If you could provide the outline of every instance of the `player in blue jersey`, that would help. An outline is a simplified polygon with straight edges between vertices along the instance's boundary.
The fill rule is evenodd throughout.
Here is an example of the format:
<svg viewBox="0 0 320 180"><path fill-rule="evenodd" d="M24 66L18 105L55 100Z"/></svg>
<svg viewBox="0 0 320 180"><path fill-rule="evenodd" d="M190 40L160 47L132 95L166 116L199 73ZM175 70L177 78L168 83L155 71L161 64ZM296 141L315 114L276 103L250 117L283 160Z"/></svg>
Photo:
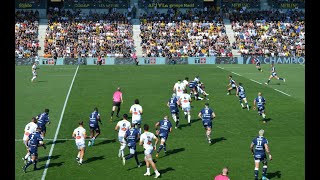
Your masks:
<svg viewBox="0 0 320 180"><path fill-rule="evenodd" d="M263 70L261 68L261 63L258 57L256 56L254 56L254 59L256 67L258 70L258 71L263 72Z"/></svg>
<svg viewBox="0 0 320 180"><path fill-rule="evenodd" d="M100 115L98 111L98 109L99 108L95 107L93 112L89 115L89 120L90 136L91 140L89 140L88 145L89 147L94 145L94 142L96 138L100 135L100 128L98 123L99 121L102 126L101 118L100 120Z"/></svg>
<svg viewBox="0 0 320 180"><path fill-rule="evenodd" d="M259 166L259 165L261 161L263 165L262 174L262 180L268 180L268 178L266 178L267 168L267 161L266 152L267 152L269 156L269 160L272 160L272 156L271 156L268 144L268 140L264 137L264 131L262 128L259 132L259 136L253 139L252 143L251 143L250 147L252 154L254 157L255 164L254 173L255 180L258 180Z"/></svg>
<svg viewBox="0 0 320 180"><path fill-rule="evenodd" d="M196 98L198 96L197 93L197 82L194 80L189 82L190 97L192 97Z"/></svg>
<svg viewBox="0 0 320 180"><path fill-rule="evenodd" d="M158 149L157 150L156 157L158 157L160 152L162 149L163 147L165 154L166 152L166 142L168 138L169 133L172 131L172 125L168 118L168 116L165 116L163 120L158 121L155 125L156 130L156 134L159 136L160 140L160 145ZM159 131L158 129L159 126Z"/></svg>
<svg viewBox="0 0 320 180"><path fill-rule="evenodd" d="M278 77L276 71L274 64L273 62L271 65L271 76L270 74L268 81L264 84L268 85L271 79L274 78L278 79L279 80L283 80L285 83L285 78Z"/></svg>
<svg viewBox="0 0 320 180"><path fill-rule="evenodd" d="M172 95L172 99L171 97L170 99L167 103L167 105L170 109L170 110L172 117L176 124L175 123L175 128L176 130L179 126L179 110L178 106L179 106L178 104L179 102L177 98L176 99L176 95L174 92Z"/></svg>
<svg viewBox="0 0 320 180"><path fill-rule="evenodd" d="M126 161L126 160L131 159L133 157L134 157L138 167L141 167L142 164L140 163L138 159L138 155L136 151L136 144L140 138L140 131L133 126L128 130L127 130L124 136L124 137L126 140L127 145L130 151L130 154L127 156L122 158L122 162L124 166Z"/></svg>
<svg viewBox="0 0 320 180"><path fill-rule="evenodd" d="M203 126L206 131L206 137L209 144L211 144L211 135L212 129L213 123L212 125L213 120L216 116L212 108L209 108L209 103L205 103L205 107L199 112L198 116L201 120L202 119Z"/></svg>
<svg viewBox="0 0 320 180"><path fill-rule="evenodd" d="M43 113L42 113L37 116L36 115L37 122L37 126L40 127L41 131L41 137L44 138L46 133L46 124L50 124L49 115L49 109L46 108Z"/></svg>
<svg viewBox="0 0 320 180"><path fill-rule="evenodd" d="M263 117L263 122L266 123L266 119L265 108L266 101L264 97L263 97L261 92L258 92L258 96L254 99L253 104L253 109L255 110L257 106L258 112L258 114Z"/></svg>
<svg viewBox="0 0 320 180"><path fill-rule="evenodd" d="M228 91L227 95L230 95L231 94L231 90L234 89L236 90L236 87L237 85L235 80L233 80L232 75L229 75L229 84L225 87L229 88L226 90Z"/></svg>
<svg viewBox="0 0 320 180"><path fill-rule="evenodd" d="M249 112L249 107L246 97L246 95L244 87L243 88L242 83L239 83L236 90L237 90L236 92L236 96L239 97L239 101L242 108L242 109L247 108ZM243 104L243 101L246 105L246 108Z"/></svg>
<svg viewBox="0 0 320 180"><path fill-rule="evenodd" d="M36 131L30 134L29 135L26 141L27 145L28 143L28 147L31 157L31 159L27 162L25 166L23 166L23 170L26 174L26 172L27 167L34 163L34 170L38 170L36 166L38 158L38 147L40 146L44 147L45 150L46 148L46 147L43 142L43 138L41 136L40 131L41 133L41 128L39 127L37 127Z"/></svg>

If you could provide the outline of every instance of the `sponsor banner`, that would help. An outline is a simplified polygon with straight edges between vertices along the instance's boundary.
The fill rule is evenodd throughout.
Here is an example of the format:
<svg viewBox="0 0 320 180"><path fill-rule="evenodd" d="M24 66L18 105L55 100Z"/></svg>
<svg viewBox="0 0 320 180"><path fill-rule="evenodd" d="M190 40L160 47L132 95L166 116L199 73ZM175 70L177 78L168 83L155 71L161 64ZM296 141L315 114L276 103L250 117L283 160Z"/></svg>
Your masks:
<svg viewBox="0 0 320 180"><path fill-rule="evenodd" d="M86 58L64 58L64 60L63 64L66 65L86 65L87 63L87 62Z"/></svg>
<svg viewBox="0 0 320 180"><path fill-rule="evenodd" d="M54 65L54 59L52 58L40 58L40 64L43 65Z"/></svg>
<svg viewBox="0 0 320 180"><path fill-rule="evenodd" d="M16 1L15 2L15 9L45 9L45 1L40 1L39 3L33 2L23 2L18 0Z"/></svg>
<svg viewBox="0 0 320 180"><path fill-rule="evenodd" d="M188 2L185 3L181 2L183 3L171 2L162 2L160 3L148 3L147 6L149 8L155 8L153 7L162 8L194 8L198 7L196 8L200 8L204 5L203 4L199 2L197 4L196 2L192 3L188 3Z"/></svg>
<svg viewBox="0 0 320 180"><path fill-rule="evenodd" d="M147 57L139 59L139 64L146 64L150 65L159 64L165 64L166 61L165 58L161 57Z"/></svg>
<svg viewBox="0 0 320 180"><path fill-rule="evenodd" d="M188 64L188 57L176 57L170 58L166 57L165 60L165 64Z"/></svg>
<svg viewBox="0 0 320 180"><path fill-rule="evenodd" d="M125 64L129 64L127 65L131 64L134 65L132 64L136 64L135 63L134 59L130 57L126 58L120 58L116 57L118 58L114 58L114 64L116 65Z"/></svg>
<svg viewBox="0 0 320 180"><path fill-rule="evenodd" d="M103 2L99 3L95 2L80 2L74 3L76 2L68 3L64 2L64 7L70 9L76 8L77 9L98 9L115 8L128 8L129 6L129 2L122 2L114 0L113 2Z"/></svg>
<svg viewBox="0 0 320 180"><path fill-rule="evenodd" d="M305 57L258 57L262 64L272 64L270 63L279 64L305 64ZM254 64L253 57L251 56L247 56L243 57L243 64Z"/></svg>
<svg viewBox="0 0 320 180"><path fill-rule="evenodd" d="M216 57L215 62L215 64L238 64L238 58L236 57Z"/></svg>
<svg viewBox="0 0 320 180"><path fill-rule="evenodd" d="M260 8L260 3L252 2L240 2L242 1L236 2L230 2L227 0L223 0L222 2L222 6L226 6L232 8L240 8L244 7L249 8Z"/></svg>
<svg viewBox="0 0 320 180"><path fill-rule="evenodd" d="M215 57L188 57L188 64L215 64Z"/></svg>
<svg viewBox="0 0 320 180"><path fill-rule="evenodd" d="M35 58L15 58L15 64L18 65L31 65L35 62L34 59Z"/></svg>
<svg viewBox="0 0 320 180"><path fill-rule="evenodd" d="M305 3L301 2L279 2L275 4L272 4L273 8L286 9L294 9L296 8L301 9L299 8L304 9L305 7Z"/></svg>

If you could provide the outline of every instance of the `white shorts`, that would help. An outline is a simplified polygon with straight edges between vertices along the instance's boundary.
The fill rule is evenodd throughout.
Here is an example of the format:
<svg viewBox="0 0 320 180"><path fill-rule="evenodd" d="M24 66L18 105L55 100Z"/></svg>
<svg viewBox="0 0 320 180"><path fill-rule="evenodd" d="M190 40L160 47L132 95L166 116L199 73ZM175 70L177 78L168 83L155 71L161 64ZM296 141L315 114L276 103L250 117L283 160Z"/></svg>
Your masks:
<svg viewBox="0 0 320 180"><path fill-rule="evenodd" d="M189 112L191 108L189 107L191 106L185 106L187 107L182 107L182 110L185 112Z"/></svg>
<svg viewBox="0 0 320 180"><path fill-rule="evenodd" d="M79 151L81 148L85 148L85 142L83 141L78 141L80 142L76 142L76 145Z"/></svg>
<svg viewBox="0 0 320 180"><path fill-rule="evenodd" d="M132 124L141 124L141 119L137 120L132 119Z"/></svg>
<svg viewBox="0 0 320 180"><path fill-rule="evenodd" d="M151 147L144 150L144 152L145 156L150 155L152 154L153 150L153 148Z"/></svg>
<svg viewBox="0 0 320 180"><path fill-rule="evenodd" d="M121 144L122 143L126 144L126 141L125 141L123 136L118 136L118 140Z"/></svg>

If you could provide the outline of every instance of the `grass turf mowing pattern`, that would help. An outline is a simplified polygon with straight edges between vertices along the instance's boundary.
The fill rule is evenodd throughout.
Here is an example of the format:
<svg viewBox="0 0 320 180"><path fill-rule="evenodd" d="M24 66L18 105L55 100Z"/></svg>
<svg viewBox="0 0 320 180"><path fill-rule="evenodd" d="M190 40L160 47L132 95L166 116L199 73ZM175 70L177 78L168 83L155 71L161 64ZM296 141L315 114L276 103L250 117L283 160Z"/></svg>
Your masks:
<svg viewBox="0 0 320 180"><path fill-rule="evenodd" d="M151 127L150 131L155 132L154 124L165 115L169 115L171 122L174 124L166 104L171 96L174 83L179 79L183 80L186 76L192 79L198 74L205 84L210 100L192 102L193 107L191 111L192 126L188 127L182 112L180 114L181 129L175 130L169 135L167 143L168 156L161 151L158 159L153 152L153 156L162 179L212 179L214 175L220 173L223 166L228 166L230 170L230 178L240 180L253 179L254 162L248 146L261 128L265 129L265 135L269 142L273 159L268 165L268 177L272 179L304 179L305 175L304 122L304 86L300 86L304 79L304 69L295 65L277 65L278 75L286 77L287 83L274 84L278 81L273 78L268 86L257 84L249 79L253 79L263 83L268 77L270 73L263 67L264 72L260 73L256 70L254 65L223 65L224 70L218 68L214 65L138 66L81 66L76 77L65 111L59 133L58 139L71 138L72 130L78 126L79 120L83 120L89 135L88 117L96 105L102 117L101 135L97 138L94 147L87 147L83 165L79 166L75 160L77 153L74 141L62 140L56 143L45 179L122 179L126 178L141 179L148 179L142 175L146 172L146 165L137 169L134 159L129 159L123 167L121 160L117 157L119 146L114 128L119 117L113 122L109 122L112 105L112 94L119 85L123 92L124 102L121 106L120 114L127 113L135 98L139 99L144 111L141 124L148 123ZM50 110L50 117L53 122L47 128L47 138L53 138L59 121L62 109L76 66L41 66L38 79L45 82L30 84L30 78L25 76L30 72L30 67L18 66L16 72L16 140L21 138L25 124L29 121L29 117L42 111L46 105ZM267 115L271 119L267 124L263 124L256 111L242 110L234 91L228 97L226 87L230 70L243 76L232 74L237 83L242 82L245 88L249 105L252 106L258 91L262 92L267 101L266 109ZM23 165L21 157L25 155L25 149L21 141L16 141L16 179L40 179L51 147L49 140L45 142L49 144L47 150L39 149L39 155L40 161L37 166L43 170L32 172L32 166L28 168L28 173L24 174L21 169ZM205 102L209 102L217 116L213 124L213 131L212 138L215 144L209 145L205 138L205 132L197 115ZM137 146L139 160L143 161L143 147ZM290 97L273 90L274 87L291 95ZM130 151L126 147L125 154ZM29 88L34 85L38 88Z"/></svg>

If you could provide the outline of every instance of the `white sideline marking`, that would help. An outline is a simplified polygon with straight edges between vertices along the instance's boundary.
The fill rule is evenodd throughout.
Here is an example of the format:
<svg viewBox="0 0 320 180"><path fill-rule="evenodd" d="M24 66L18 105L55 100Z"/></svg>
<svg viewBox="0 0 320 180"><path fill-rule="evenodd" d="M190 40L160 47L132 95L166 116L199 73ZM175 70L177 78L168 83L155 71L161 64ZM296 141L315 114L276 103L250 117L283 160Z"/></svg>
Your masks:
<svg viewBox="0 0 320 180"><path fill-rule="evenodd" d="M239 74L231 71L231 73L235 74L239 76L243 76Z"/></svg>
<svg viewBox="0 0 320 180"><path fill-rule="evenodd" d="M41 180L45 180L45 179L49 165L50 161L50 158L52 154L53 150L55 146L55 142L57 139L57 138L61 124L63 117L67 102L73 85L75 78L77 74L78 68L79 70L79 65L78 65L75 73L70 86L66 99L64 103L63 109L61 113L60 119L57 127L56 132L54 137L52 146L51 146L49 154L48 159L45 166L44 171L42 175L42 176Z"/></svg>
<svg viewBox="0 0 320 180"><path fill-rule="evenodd" d="M57 139L54 141L73 141L76 139L68 138L70 139L66 138L64 139ZM95 139L95 141L100 140L113 140L109 138L102 138L98 137L100 138ZM45 137L44 141L52 141L55 139L46 139ZM23 139L15 139L15 141L23 141ZM89 138L85 140L90 140L90 138Z"/></svg>
<svg viewBox="0 0 320 180"><path fill-rule="evenodd" d="M218 68L223 69L225 68L218 66L217 65Z"/></svg>
<svg viewBox="0 0 320 180"><path fill-rule="evenodd" d="M288 94L281 91L277 89L273 89L279 92L288 96L292 96Z"/></svg>
<svg viewBox="0 0 320 180"><path fill-rule="evenodd" d="M250 80L259 84L263 84L255 80L251 79Z"/></svg>

